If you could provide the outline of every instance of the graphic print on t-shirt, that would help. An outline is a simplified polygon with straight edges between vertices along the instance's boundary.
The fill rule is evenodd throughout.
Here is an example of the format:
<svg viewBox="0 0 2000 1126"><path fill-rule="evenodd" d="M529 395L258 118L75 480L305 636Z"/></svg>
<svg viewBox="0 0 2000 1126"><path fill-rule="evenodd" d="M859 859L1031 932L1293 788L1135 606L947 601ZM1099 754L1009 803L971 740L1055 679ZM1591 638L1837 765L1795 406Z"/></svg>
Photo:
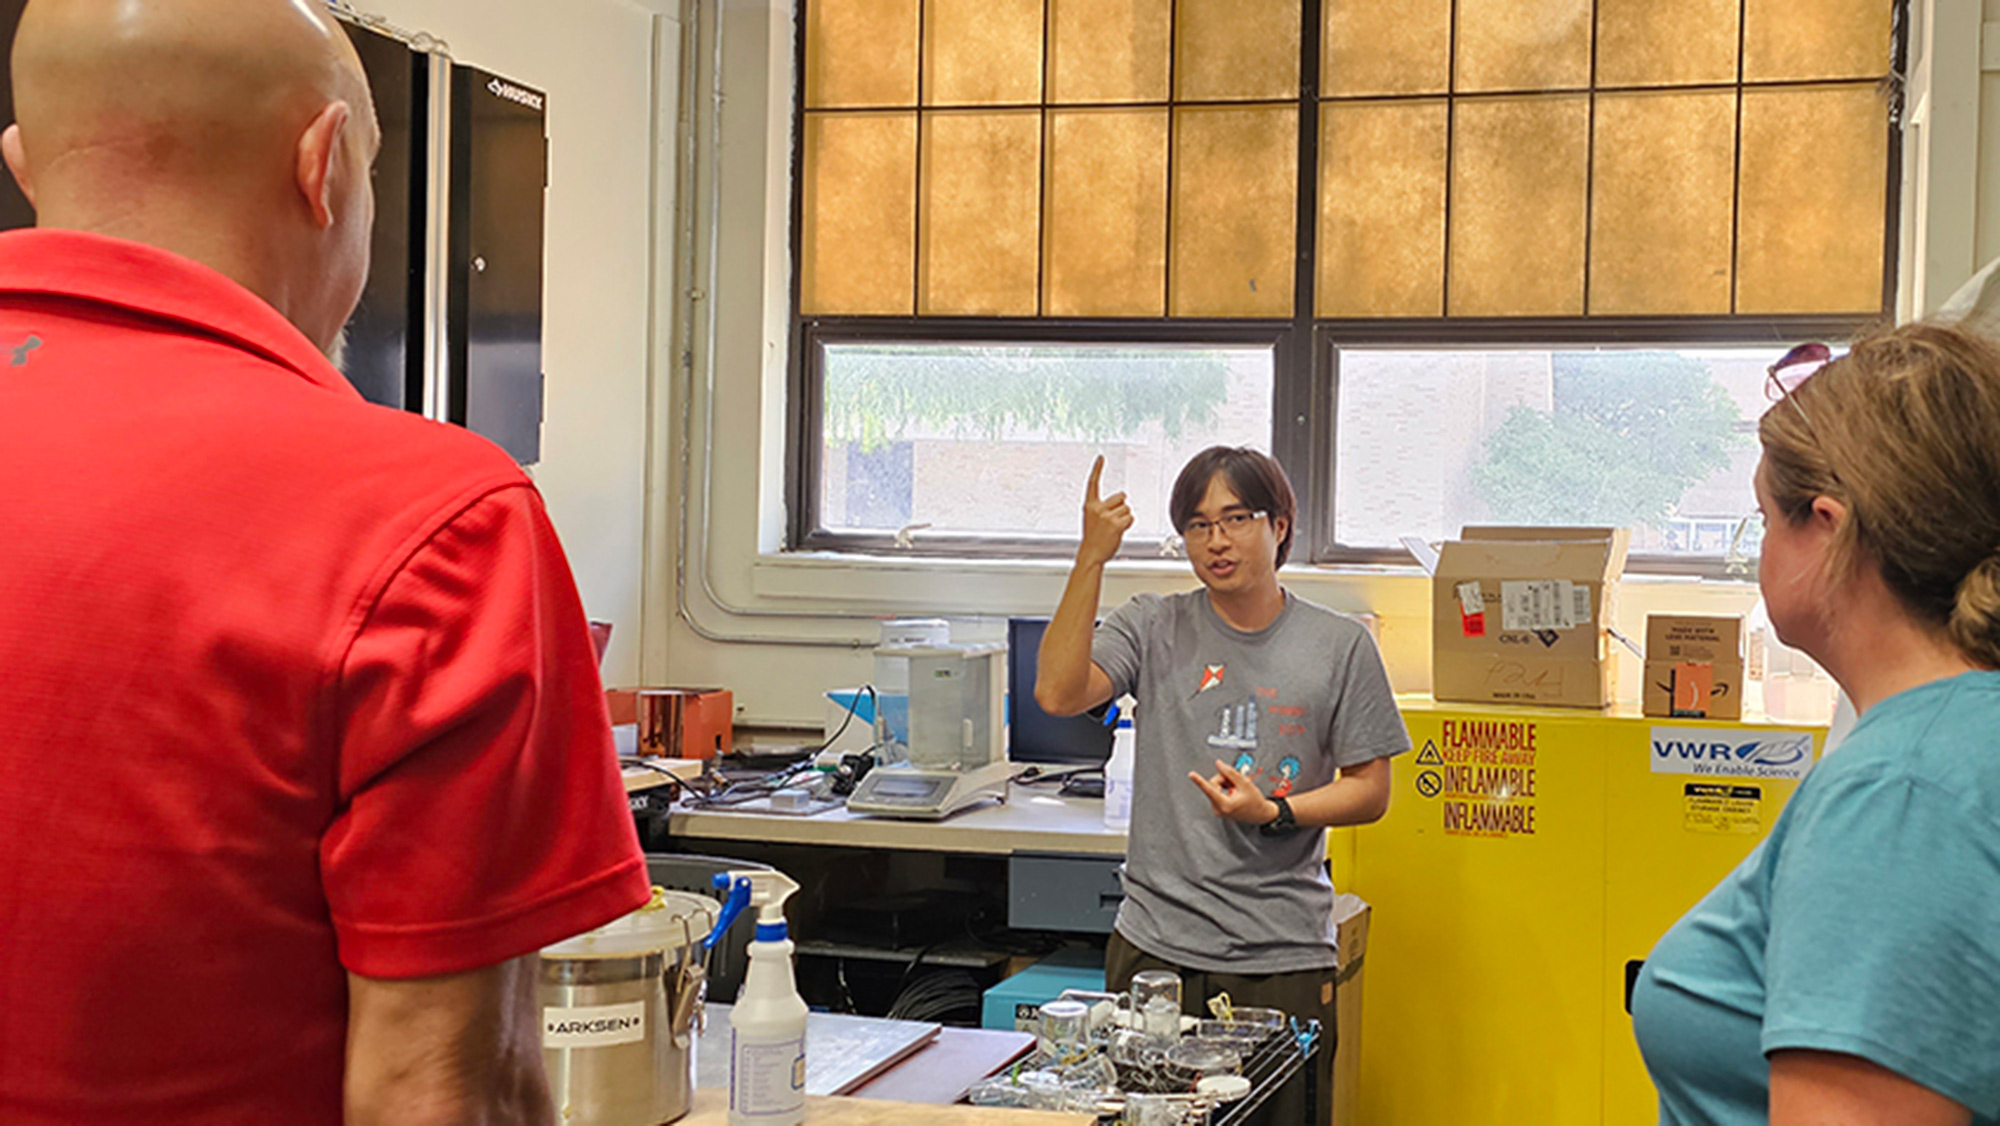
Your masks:
<svg viewBox="0 0 2000 1126"><path fill-rule="evenodd" d="M1258 784L1266 771L1258 765L1258 702L1255 698L1219 707L1217 715L1217 731L1206 738L1206 743L1219 751L1236 750L1233 763L1235 769ZM1276 783L1269 793L1272 798L1289 797L1302 771L1302 764L1295 755L1286 755L1270 769L1270 778ZM1276 714L1302 716L1304 709L1274 705L1272 709ZM1280 724L1280 735L1301 734L1306 730L1302 725ZM1259 695L1270 694L1269 689L1260 691Z"/></svg>
<svg viewBox="0 0 2000 1126"><path fill-rule="evenodd" d="M22 367L26 365L32 353L44 346L44 341L38 336L31 333L24 340L17 344L11 343L0 345L0 349L7 351L11 356L8 366L15 367Z"/></svg>
<svg viewBox="0 0 2000 1126"><path fill-rule="evenodd" d="M1225 671L1225 665L1206 665L1196 694L1198 695L1222 684Z"/></svg>

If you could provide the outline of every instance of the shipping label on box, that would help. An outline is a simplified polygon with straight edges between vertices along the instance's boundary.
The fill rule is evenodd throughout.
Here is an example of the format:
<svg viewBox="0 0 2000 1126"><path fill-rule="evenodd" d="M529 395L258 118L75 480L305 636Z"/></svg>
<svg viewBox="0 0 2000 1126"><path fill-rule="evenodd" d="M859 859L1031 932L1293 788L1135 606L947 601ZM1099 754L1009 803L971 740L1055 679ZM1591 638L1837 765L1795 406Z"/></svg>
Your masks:
<svg viewBox="0 0 2000 1126"><path fill-rule="evenodd" d="M1641 710L1648 716L1723 719L1741 719L1744 666L1741 649L1742 625L1741 618L1676 615L1649 615Z"/></svg>
<svg viewBox="0 0 2000 1126"><path fill-rule="evenodd" d="M1589 707L1603 707L1613 700L1615 663L1609 657L1604 626L1611 618L1630 534L1622 528L1467 527L1458 540L1442 544L1433 584L1433 695L1440 700Z"/></svg>

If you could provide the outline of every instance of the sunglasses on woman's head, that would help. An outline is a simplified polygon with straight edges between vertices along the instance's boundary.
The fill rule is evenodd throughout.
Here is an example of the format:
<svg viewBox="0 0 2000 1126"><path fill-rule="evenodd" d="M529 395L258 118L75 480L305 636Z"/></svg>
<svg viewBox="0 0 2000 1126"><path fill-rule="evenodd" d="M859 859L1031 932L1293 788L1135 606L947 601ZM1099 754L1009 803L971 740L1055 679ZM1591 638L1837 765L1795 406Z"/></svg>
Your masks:
<svg viewBox="0 0 2000 1126"><path fill-rule="evenodd" d="M1814 342L1794 346L1767 368L1766 392L1769 400L1787 402L1797 414L1814 444L1824 453L1825 447L1810 418L1794 396L1794 391L1832 360L1832 350L1827 344Z"/></svg>
<svg viewBox="0 0 2000 1126"><path fill-rule="evenodd" d="M1771 401L1789 400L1791 393L1832 359L1832 350L1827 344L1814 342L1794 346L1767 369L1766 392Z"/></svg>

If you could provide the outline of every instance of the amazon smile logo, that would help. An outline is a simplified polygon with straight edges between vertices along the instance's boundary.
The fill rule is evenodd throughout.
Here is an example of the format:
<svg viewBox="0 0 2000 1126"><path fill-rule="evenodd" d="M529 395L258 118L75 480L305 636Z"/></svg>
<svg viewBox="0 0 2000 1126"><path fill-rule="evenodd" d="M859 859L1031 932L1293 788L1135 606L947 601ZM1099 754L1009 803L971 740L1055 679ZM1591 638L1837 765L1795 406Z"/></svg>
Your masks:
<svg viewBox="0 0 2000 1126"><path fill-rule="evenodd" d="M10 355L8 367L24 367L28 362L31 354L45 346L43 341L38 335L30 334L19 344L0 344L0 349L4 349Z"/></svg>

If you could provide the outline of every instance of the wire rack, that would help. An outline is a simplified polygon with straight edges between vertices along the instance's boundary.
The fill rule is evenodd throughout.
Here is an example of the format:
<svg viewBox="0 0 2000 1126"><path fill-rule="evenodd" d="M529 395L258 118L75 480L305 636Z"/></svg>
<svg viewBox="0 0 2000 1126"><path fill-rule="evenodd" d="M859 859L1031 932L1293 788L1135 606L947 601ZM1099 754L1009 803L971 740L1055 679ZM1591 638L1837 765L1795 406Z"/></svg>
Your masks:
<svg viewBox="0 0 2000 1126"><path fill-rule="evenodd" d="M1274 1029L1244 1057L1241 1075L1250 1080L1252 1088L1242 1099L1220 1104L1205 1096L1188 1094L1189 1126L1242 1126L1288 1082L1316 1059L1321 1049L1321 1027L1317 1020L1294 1021L1294 1028ZM1119 1086L1122 1091L1168 1094L1189 1090L1185 1078L1172 1075L1169 1068L1135 1068L1119 1066ZM1121 1121L1121 1112L1099 1116L1099 1126L1111 1126Z"/></svg>
<svg viewBox="0 0 2000 1126"><path fill-rule="evenodd" d="M1317 1019L1298 1022L1299 1031L1295 1033L1290 1029L1274 1030L1244 1061L1243 1075L1252 1081L1252 1091L1242 1099L1219 1108L1211 1120L1211 1126L1240 1126L1294 1076L1307 1068L1317 1057L1321 1049L1321 1028Z"/></svg>

